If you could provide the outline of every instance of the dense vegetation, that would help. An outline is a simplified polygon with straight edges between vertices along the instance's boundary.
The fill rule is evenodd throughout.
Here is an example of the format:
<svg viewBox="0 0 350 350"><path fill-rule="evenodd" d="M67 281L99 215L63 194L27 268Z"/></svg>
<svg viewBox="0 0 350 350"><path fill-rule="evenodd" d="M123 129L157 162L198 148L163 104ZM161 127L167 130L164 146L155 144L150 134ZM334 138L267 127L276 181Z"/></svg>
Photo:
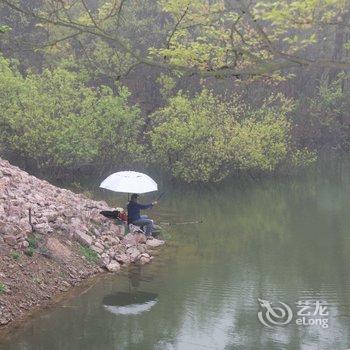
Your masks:
<svg viewBox="0 0 350 350"><path fill-rule="evenodd" d="M95 89L85 86L74 72L59 68L51 70L44 70L41 75L31 73L23 77L4 59L0 57L0 81L1 97L0 101L1 119L1 142L2 152L27 160L27 163L44 169L70 168L90 163L103 165L112 162L125 166L127 161L134 154L142 153L142 147L137 141L143 123L138 107L130 107L127 103L128 92L126 88L120 88L117 95L113 94L111 88L102 85Z"/></svg>
<svg viewBox="0 0 350 350"><path fill-rule="evenodd" d="M350 17L348 13L349 2L305 0L252 2L249 6L242 1L169 0L133 2L121 1L46 1L0 0L1 23L0 94L0 154L27 167L55 174L70 173L75 170L108 172L112 169L151 166L165 170L172 176L187 182L204 182L219 181L232 174L256 174L273 173L309 165L322 152L341 154L349 150L350 99L349 82Z"/></svg>

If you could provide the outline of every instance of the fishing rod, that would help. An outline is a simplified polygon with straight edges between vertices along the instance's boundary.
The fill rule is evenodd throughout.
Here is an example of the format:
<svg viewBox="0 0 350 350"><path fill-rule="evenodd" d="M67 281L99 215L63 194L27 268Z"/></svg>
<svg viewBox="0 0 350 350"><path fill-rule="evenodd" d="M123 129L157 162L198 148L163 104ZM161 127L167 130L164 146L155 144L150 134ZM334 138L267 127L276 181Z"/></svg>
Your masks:
<svg viewBox="0 0 350 350"><path fill-rule="evenodd" d="M193 221L177 222L172 223L168 222L160 222L160 225L167 226L185 225L192 224L199 224L203 223L203 220L197 220ZM156 201L159 201L166 193L164 190L157 198Z"/></svg>
<svg viewBox="0 0 350 350"><path fill-rule="evenodd" d="M156 201L158 201L164 196L166 192L164 191L157 197Z"/></svg>
<svg viewBox="0 0 350 350"><path fill-rule="evenodd" d="M202 224L203 222L203 220L197 220L199 221L194 221L178 222L171 223L169 222L160 222L160 225L167 226L185 225L194 224Z"/></svg>

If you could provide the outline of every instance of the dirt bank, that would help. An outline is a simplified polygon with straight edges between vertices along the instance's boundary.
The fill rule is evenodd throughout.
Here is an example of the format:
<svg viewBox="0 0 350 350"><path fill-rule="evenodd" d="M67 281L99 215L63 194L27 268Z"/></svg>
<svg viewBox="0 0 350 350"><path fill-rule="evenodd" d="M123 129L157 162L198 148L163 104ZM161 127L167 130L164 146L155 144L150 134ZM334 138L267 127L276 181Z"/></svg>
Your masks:
<svg viewBox="0 0 350 350"><path fill-rule="evenodd" d="M0 159L0 329L21 318L34 309L48 305L59 293L63 293L87 278L105 271L118 272L122 266L132 263L144 264L152 261L151 249L163 244L165 242L155 239L146 240L144 234L137 233L125 235L125 227L100 215L100 210L112 210L106 202L93 200L67 190L56 187L46 181L40 180Z"/></svg>

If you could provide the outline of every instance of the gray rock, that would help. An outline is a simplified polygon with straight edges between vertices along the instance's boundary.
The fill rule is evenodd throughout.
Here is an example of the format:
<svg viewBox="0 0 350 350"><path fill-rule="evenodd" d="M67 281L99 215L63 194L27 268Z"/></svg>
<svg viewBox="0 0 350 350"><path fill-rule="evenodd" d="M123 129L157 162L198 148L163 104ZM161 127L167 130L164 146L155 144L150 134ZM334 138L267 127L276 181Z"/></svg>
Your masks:
<svg viewBox="0 0 350 350"><path fill-rule="evenodd" d="M91 248L92 250L99 254L102 254L104 251L104 249L102 249L96 246L97 245L92 245Z"/></svg>
<svg viewBox="0 0 350 350"><path fill-rule="evenodd" d="M115 260L123 264L128 264L132 261L131 260L128 254L122 253L118 254L115 255Z"/></svg>
<svg viewBox="0 0 350 350"><path fill-rule="evenodd" d="M52 233L53 231L52 227L47 223L45 221L44 223L36 224L34 227L35 231L41 234L43 234Z"/></svg>
<svg viewBox="0 0 350 350"><path fill-rule="evenodd" d="M105 247L104 246L104 245L97 241L96 240L93 244L94 246L102 250L103 252Z"/></svg>
<svg viewBox="0 0 350 350"><path fill-rule="evenodd" d="M136 246L138 242L137 241L136 236L135 238L134 234L130 233L126 235L122 241L122 243L126 245L127 246Z"/></svg>
<svg viewBox="0 0 350 350"><path fill-rule="evenodd" d="M16 236L12 235L5 235L3 238L5 243L10 244L8 245L14 246L18 243L17 242Z"/></svg>
<svg viewBox="0 0 350 350"><path fill-rule="evenodd" d="M110 265L111 261L109 257L108 256L106 257L101 257L100 262L100 267L108 267L106 266Z"/></svg>
<svg viewBox="0 0 350 350"><path fill-rule="evenodd" d="M89 246L93 245L92 244L92 237L90 236L86 233L82 231L75 231L74 234L75 239L82 244Z"/></svg>
<svg viewBox="0 0 350 350"><path fill-rule="evenodd" d="M165 241L161 240L159 240L154 238L152 239L148 239L146 243L148 246L153 247L157 247L165 244Z"/></svg>
<svg viewBox="0 0 350 350"><path fill-rule="evenodd" d="M119 272L120 270L120 265L117 261L113 260L106 266L106 267L108 271L113 272Z"/></svg>
<svg viewBox="0 0 350 350"><path fill-rule="evenodd" d="M131 247L127 249L127 253L130 257L131 261L135 261L139 258L141 254L139 250L135 247Z"/></svg>

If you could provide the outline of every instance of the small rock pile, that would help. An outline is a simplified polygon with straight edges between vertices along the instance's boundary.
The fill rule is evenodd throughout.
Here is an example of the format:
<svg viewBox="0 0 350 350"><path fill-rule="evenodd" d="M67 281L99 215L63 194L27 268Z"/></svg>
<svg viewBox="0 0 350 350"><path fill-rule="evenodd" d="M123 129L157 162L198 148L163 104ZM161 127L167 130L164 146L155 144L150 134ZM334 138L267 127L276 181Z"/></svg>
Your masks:
<svg viewBox="0 0 350 350"><path fill-rule="evenodd" d="M119 271L120 265L135 262L143 264L148 263L152 258L150 249L162 245L164 241L153 239L148 239L141 233L130 233L125 236L125 228L100 214L100 210L112 210L106 202L92 200L80 194L76 194L71 191L54 186L46 181L37 178L12 165L8 161L0 159L0 245L7 244L14 249L23 250L27 249L30 243L29 238L33 232L48 237L58 234L65 234L69 240L77 241L81 244L88 247L95 252L100 260L100 266L110 271L115 272ZM28 219L31 210L31 220Z"/></svg>

